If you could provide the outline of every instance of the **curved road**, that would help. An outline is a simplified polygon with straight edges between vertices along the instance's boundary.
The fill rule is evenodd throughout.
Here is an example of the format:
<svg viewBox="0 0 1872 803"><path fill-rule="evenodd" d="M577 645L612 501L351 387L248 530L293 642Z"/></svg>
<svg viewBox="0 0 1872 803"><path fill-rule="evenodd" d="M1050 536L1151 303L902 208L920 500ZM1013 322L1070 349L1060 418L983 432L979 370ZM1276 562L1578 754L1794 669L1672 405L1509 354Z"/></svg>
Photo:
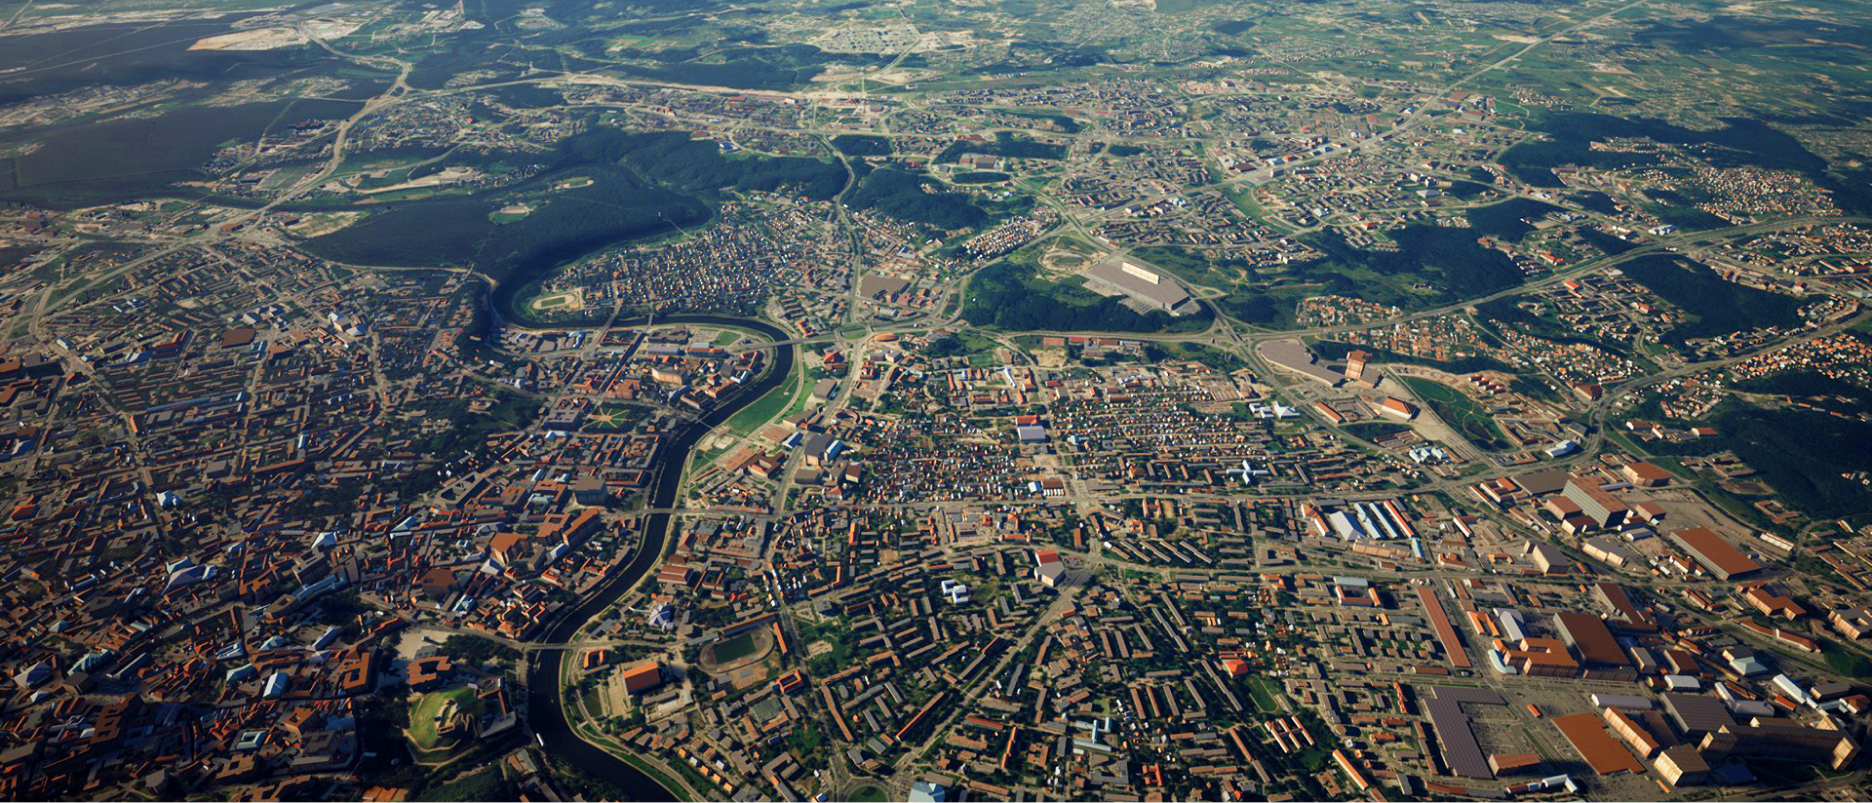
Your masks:
<svg viewBox="0 0 1872 803"><path fill-rule="evenodd" d="M647 505L653 512L642 517L644 540L627 565L615 571L595 593L553 620L538 641L555 644L570 642L585 623L602 613L637 584L661 558L687 455L702 437L743 408L780 385L790 375L797 347L775 349L773 362L765 374L728 403L688 426L662 447L662 466ZM582 771L613 784L631 798L642 800L675 800L673 793L637 767L578 737L568 721L560 692L561 663L566 650L534 651L534 660L528 673L528 723L549 752L566 759ZM763 321L723 316L680 315L656 317L656 323L720 325L751 329L778 341L788 339L788 334ZM612 326L639 325L645 321L615 321Z"/></svg>

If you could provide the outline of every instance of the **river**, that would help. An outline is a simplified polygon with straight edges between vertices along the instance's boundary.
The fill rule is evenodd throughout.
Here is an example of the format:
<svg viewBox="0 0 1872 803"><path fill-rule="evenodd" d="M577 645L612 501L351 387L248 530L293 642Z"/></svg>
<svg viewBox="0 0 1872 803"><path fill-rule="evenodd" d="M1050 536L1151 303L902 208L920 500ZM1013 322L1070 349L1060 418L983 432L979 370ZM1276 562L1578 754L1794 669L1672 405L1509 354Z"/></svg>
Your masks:
<svg viewBox="0 0 1872 803"><path fill-rule="evenodd" d="M566 650L545 650L532 653L535 658L527 677L529 725L539 735L546 751L569 761L581 771L611 783L632 800L674 800L676 795L642 770L579 738L570 726L559 691L560 668ZM673 508L683 476L683 468L700 439L740 410L780 385L789 376L798 346L773 349L769 370L731 401L675 435L661 447L658 461L661 467L647 503L651 509ZM559 614L536 640L548 643L567 643L587 621L605 611L658 563L662 555L672 517L667 513L654 513L643 517L643 542L628 564L612 573L590 597ZM655 323L729 326L758 331L777 342L791 337L770 324L758 320L708 315L674 315L655 318ZM643 324L644 320L614 322L614 328Z"/></svg>

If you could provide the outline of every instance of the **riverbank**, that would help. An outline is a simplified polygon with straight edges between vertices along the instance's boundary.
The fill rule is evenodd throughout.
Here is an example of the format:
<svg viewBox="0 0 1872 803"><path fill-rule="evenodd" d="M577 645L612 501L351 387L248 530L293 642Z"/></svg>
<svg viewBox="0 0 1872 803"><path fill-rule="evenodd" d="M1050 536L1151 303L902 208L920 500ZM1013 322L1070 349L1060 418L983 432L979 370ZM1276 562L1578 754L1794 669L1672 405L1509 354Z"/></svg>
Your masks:
<svg viewBox="0 0 1872 803"><path fill-rule="evenodd" d="M544 748L639 800L674 800L674 793L635 765L581 738L568 720L559 688L564 650L540 650L528 671L528 722ZM662 448L655 462L661 468L646 504L650 509L666 510L674 506L681 486L684 466L700 440L745 408L768 395L791 377L798 346L774 348L768 369L730 401L674 435ZM642 516L643 538L639 549L625 566L615 572L597 591L553 620L538 640L549 643L569 642L587 622L606 611L633 588L662 560L672 516L665 511ZM678 315L655 318L657 324L693 324L737 327L752 330L778 343L791 337L766 321L710 315ZM613 321L613 327L644 325L647 319Z"/></svg>

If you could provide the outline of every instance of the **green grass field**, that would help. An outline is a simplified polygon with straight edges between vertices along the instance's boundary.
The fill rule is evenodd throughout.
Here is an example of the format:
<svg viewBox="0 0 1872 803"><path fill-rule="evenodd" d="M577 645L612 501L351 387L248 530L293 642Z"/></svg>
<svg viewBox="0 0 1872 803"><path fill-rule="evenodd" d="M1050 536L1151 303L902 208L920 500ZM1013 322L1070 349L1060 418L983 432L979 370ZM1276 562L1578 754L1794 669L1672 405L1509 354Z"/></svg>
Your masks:
<svg viewBox="0 0 1872 803"><path fill-rule="evenodd" d="M729 430L741 436L749 435L791 407L796 395L803 391L803 381L800 368L796 363L794 374L786 381L730 418L724 425Z"/></svg>
<svg viewBox="0 0 1872 803"><path fill-rule="evenodd" d="M1270 713L1284 710L1278 701L1270 681L1266 677L1256 676L1250 678L1246 685L1253 703L1258 710L1265 713Z"/></svg>
<svg viewBox="0 0 1872 803"><path fill-rule="evenodd" d="M724 664L743 659L753 654L757 648L756 631L751 630L716 643L712 648L714 658L717 663Z"/></svg>
<svg viewBox="0 0 1872 803"><path fill-rule="evenodd" d="M1466 437L1477 447L1490 450L1507 448L1508 442L1490 416L1471 399L1454 388L1430 380L1414 377L1399 377L1434 413L1453 429Z"/></svg>
<svg viewBox="0 0 1872 803"><path fill-rule="evenodd" d="M473 688L461 687L427 693L418 700L410 715L409 735L420 752L446 750L455 744L456 739L445 739L437 733L435 718L446 701L453 699L461 710L472 716L479 716L479 701L474 697Z"/></svg>

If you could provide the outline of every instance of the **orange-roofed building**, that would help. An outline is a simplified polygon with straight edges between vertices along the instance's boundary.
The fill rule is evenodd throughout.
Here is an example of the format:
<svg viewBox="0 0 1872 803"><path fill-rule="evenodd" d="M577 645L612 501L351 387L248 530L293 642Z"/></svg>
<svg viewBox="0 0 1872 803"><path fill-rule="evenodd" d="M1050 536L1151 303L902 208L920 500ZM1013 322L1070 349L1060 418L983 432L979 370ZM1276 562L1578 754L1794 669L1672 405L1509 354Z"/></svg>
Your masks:
<svg viewBox="0 0 1872 803"><path fill-rule="evenodd" d="M627 692L633 694L639 694L662 685L664 681L661 662L656 661L649 661L634 667L626 671L623 678Z"/></svg>
<svg viewBox="0 0 1872 803"><path fill-rule="evenodd" d="M1403 420L1412 420L1418 415L1419 410L1415 405L1393 397L1386 397L1379 408L1380 412L1386 415Z"/></svg>
<svg viewBox="0 0 1872 803"><path fill-rule="evenodd" d="M584 669L588 670L602 666L608 662L609 656L609 651L602 648L598 648L586 652L583 658L582 664Z"/></svg>
<svg viewBox="0 0 1872 803"><path fill-rule="evenodd" d="M490 556L496 564L504 568L509 566L516 562L521 556L527 537L523 534L515 532L500 532L495 534L489 543L488 550Z"/></svg>

